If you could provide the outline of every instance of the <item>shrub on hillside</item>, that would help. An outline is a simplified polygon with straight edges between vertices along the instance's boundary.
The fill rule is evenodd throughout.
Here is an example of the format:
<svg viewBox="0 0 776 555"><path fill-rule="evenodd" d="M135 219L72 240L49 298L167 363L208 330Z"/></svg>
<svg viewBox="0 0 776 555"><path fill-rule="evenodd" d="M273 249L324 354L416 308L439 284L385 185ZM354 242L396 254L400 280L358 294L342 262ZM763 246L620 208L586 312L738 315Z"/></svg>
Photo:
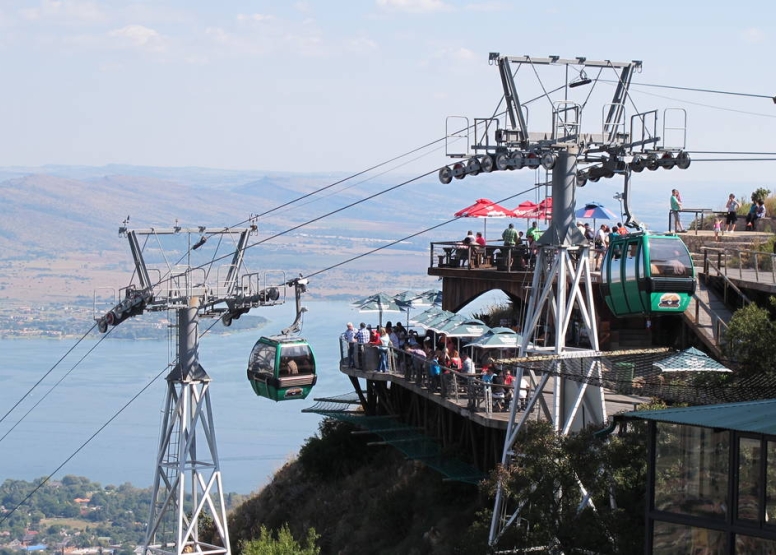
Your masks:
<svg viewBox="0 0 776 555"><path fill-rule="evenodd" d="M323 481L330 481L339 479L349 475L369 462L372 452L367 446L367 436L353 434L358 429L351 424L331 418L326 418L321 421L317 435L308 438L300 450L298 460L305 472Z"/></svg>
<svg viewBox="0 0 776 555"><path fill-rule="evenodd" d="M248 541L241 544L240 551L243 555L319 555L320 549L316 546L316 542L319 536L316 533L315 529L309 529L306 540L300 544L293 537L287 525L282 526L275 535L262 524L258 539Z"/></svg>

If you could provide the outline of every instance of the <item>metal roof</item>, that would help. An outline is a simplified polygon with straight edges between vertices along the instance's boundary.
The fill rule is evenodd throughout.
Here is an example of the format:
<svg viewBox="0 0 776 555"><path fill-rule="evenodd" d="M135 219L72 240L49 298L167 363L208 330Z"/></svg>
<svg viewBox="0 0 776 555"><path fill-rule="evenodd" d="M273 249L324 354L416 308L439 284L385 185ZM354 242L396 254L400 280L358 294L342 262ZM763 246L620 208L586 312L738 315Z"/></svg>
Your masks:
<svg viewBox="0 0 776 555"><path fill-rule="evenodd" d="M731 370L715 360L705 353L690 346L690 348L672 355L653 364L663 372L689 372L702 371L731 372Z"/></svg>
<svg viewBox="0 0 776 555"><path fill-rule="evenodd" d="M730 430L776 435L776 399L712 405L676 408L648 411L634 411L623 414L626 419L637 419Z"/></svg>

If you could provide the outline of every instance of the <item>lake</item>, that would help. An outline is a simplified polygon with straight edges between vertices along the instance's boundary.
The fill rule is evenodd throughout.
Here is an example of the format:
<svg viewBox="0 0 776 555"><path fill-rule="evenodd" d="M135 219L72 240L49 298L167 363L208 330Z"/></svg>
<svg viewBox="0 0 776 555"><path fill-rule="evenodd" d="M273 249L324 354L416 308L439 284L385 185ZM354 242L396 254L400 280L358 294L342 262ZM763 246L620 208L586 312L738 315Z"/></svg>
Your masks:
<svg viewBox="0 0 776 555"><path fill-rule="evenodd" d="M345 302L308 302L302 335L311 343L317 358L318 383L307 400L277 403L255 396L246 378L247 359L258 336L275 334L293 321L293 302L251 311L271 321L258 332L253 331L206 335L200 340L199 360L213 380L210 391L225 492L251 493L270 481L273 472L296 454L306 438L316 434L320 416L300 412L315 403L314 397L331 396L353 391L347 377L340 373L338 338L347 321L377 321L377 314L360 314ZM0 479L30 480L51 474L167 365L170 358L167 340L130 341L107 338L80 363L76 364L100 338L96 332L80 344L0 425L0 438L75 365L71 373L1 441ZM86 477L103 485L129 482L138 487L149 487L153 482L154 463L166 392L165 372L53 477L60 478L68 473ZM78 340L61 340L0 340L0 417L8 411ZM212 323L211 319L200 322L200 333ZM394 312L385 318L397 320Z"/></svg>

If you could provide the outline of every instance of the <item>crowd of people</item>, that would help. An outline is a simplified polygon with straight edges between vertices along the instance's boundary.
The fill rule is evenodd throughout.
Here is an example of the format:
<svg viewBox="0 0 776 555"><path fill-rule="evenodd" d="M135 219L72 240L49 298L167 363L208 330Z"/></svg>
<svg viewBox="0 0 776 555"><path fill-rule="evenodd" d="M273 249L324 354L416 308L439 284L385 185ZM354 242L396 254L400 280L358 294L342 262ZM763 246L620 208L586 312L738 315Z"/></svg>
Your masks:
<svg viewBox="0 0 776 555"><path fill-rule="evenodd" d="M510 369L506 368L485 349L477 361L473 360L471 349L460 346L458 341L443 334L418 334L417 330L405 328L400 322L373 327L362 322L357 330L352 323L348 323L342 337L347 346L347 363L348 368L383 373L396 373L446 397L458 391L463 393L469 398L469 408L474 410L486 397L490 397L493 410L507 411L517 391L518 410L525 410L529 396L529 380L524 376L519 384L514 383L515 378Z"/></svg>

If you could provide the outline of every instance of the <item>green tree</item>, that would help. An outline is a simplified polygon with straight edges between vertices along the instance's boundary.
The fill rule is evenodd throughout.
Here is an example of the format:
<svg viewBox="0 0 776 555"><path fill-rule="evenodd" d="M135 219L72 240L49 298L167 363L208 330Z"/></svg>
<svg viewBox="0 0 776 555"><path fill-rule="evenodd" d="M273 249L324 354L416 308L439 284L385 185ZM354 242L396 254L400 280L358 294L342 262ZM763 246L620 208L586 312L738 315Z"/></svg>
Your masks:
<svg viewBox="0 0 776 555"><path fill-rule="evenodd" d="M765 201L766 197L767 199L771 192L771 190L760 187L752 193L751 198L753 203L759 200Z"/></svg>
<svg viewBox="0 0 776 555"><path fill-rule="evenodd" d="M763 374L770 375L776 373L776 326L772 320L767 309L759 307L752 303L736 311L730 321L726 334L725 353L735 364L739 377L746 377ZM771 306L776 306L776 299L772 296L770 300Z"/></svg>
<svg viewBox="0 0 776 555"><path fill-rule="evenodd" d="M316 546L316 542L320 536L316 533L314 529L309 529L307 538L302 544L298 543L293 537L287 524L284 524L275 536L262 524L260 531L259 538L240 544L240 550L243 555L320 555L320 548Z"/></svg>
<svg viewBox="0 0 776 555"><path fill-rule="evenodd" d="M523 507L517 526L508 529L499 544L524 549L551 545L560 552L570 553L583 551L603 554L636 553L643 549L646 481L646 441L642 429L619 436L597 437L591 429L567 436L557 435L548 422L537 422L525 427L519 440L520 454L509 466L498 469L491 483L491 494L499 476L516 505ZM585 504L580 486L584 486L594 507Z"/></svg>

